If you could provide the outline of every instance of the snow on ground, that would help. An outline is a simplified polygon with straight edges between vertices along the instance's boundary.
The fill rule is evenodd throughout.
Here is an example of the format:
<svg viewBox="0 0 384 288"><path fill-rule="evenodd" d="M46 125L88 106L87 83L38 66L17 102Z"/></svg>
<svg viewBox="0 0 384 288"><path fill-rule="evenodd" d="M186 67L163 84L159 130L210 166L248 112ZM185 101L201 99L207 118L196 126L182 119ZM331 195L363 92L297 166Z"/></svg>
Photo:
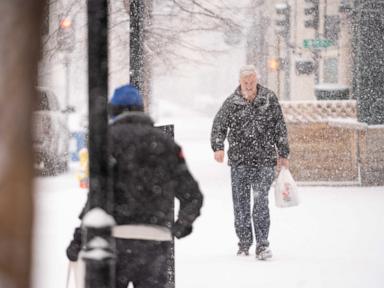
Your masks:
<svg viewBox="0 0 384 288"><path fill-rule="evenodd" d="M85 202L87 191L80 189L76 176L76 172L79 171L77 165L71 164L69 172L56 177L40 177L35 180L35 206L34 229L34 253L32 279L34 288L66 288L65 285L68 261L65 255L65 250L71 239L73 231L75 226L80 224L78 216Z"/></svg>
<svg viewBox="0 0 384 288"><path fill-rule="evenodd" d="M270 238L271 246L274 256L270 261L262 262L254 259L254 245L250 257L236 257L237 241L234 231L229 169L226 165L215 163L209 142L209 136L212 118L193 111L189 111L167 101L156 103L156 122L175 124L176 141L182 145L189 167L199 183L205 197L204 205L201 217L196 221L193 234L189 237L176 242L176 288L183 288L232 288L277 287L318 288L365 287L374 288L384 287L384 229L384 212L384 187L300 187L301 206L283 209L274 207L273 190L270 194L271 222ZM69 172L60 176L36 179L35 253L33 277L34 288L64 288L68 263L65 257L65 249L71 237L74 226L78 224L77 216L81 209L86 197L86 191L79 189L76 179L76 165L72 165Z"/></svg>

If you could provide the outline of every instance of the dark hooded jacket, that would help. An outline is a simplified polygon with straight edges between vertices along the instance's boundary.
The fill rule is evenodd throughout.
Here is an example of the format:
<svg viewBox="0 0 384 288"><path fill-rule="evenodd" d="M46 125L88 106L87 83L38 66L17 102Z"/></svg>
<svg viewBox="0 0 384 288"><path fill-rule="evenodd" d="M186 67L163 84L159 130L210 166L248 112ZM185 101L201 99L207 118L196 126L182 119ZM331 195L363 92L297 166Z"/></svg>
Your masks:
<svg viewBox="0 0 384 288"><path fill-rule="evenodd" d="M228 151L229 165L234 166L257 166L261 165L266 166L275 166L277 155L281 157L287 158L289 154L289 148L287 134L287 130L282 111L276 95L270 90L258 84L256 97L252 102L248 102L241 94L240 86L227 98L214 118L211 135L211 146L214 151L224 150L224 141L228 136L229 147Z"/></svg>

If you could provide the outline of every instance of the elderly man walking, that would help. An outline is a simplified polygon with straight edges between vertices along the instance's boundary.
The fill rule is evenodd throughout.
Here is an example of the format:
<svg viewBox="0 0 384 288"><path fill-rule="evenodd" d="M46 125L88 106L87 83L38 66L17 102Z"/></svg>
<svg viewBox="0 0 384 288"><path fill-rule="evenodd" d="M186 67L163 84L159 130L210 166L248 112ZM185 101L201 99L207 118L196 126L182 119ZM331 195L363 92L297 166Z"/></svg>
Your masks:
<svg viewBox="0 0 384 288"><path fill-rule="evenodd" d="M268 193L275 176L275 165L279 169L282 165L288 167L288 161L289 149L286 125L278 99L273 92L257 83L257 75L256 68L252 65L246 65L240 69L240 85L224 102L214 119L211 134L211 145L214 152L214 159L221 164L224 160L224 139L228 139L229 146L228 153L228 163L231 168L232 191L236 234L239 240L238 244L239 248L237 255L249 256L249 250L253 242L252 221L253 224L256 242L256 259L263 260L273 257L269 245L268 237L270 225L270 216L268 204ZM251 215L251 188L253 192L253 207Z"/></svg>

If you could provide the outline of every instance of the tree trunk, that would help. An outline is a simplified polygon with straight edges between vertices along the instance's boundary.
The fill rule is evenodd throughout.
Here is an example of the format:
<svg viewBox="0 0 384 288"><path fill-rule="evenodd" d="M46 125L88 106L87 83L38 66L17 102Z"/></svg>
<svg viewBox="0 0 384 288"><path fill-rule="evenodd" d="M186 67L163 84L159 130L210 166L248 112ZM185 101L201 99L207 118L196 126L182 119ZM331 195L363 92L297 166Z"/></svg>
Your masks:
<svg viewBox="0 0 384 288"><path fill-rule="evenodd" d="M359 121L367 123L369 125L380 125L384 124L384 118L383 114L384 106L384 88L383 84L384 78L384 66L383 68L384 54L382 48L384 44L384 39L383 35L384 23L382 16L384 12L384 2L380 1L366 0L356 0L355 3L356 10L354 14L354 34L353 38L354 52L354 69L353 78L354 84L353 95L357 98L358 112L357 116Z"/></svg>
<svg viewBox="0 0 384 288"><path fill-rule="evenodd" d="M130 83L134 85L138 88L144 99L145 110L148 111L150 102L152 70L152 64L151 66L152 58L151 51L149 51L145 44L148 35L147 34L151 21L151 17L153 5L152 1L132 0L129 5L130 23ZM128 7L127 3L125 7Z"/></svg>
<svg viewBox="0 0 384 288"><path fill-rule="evenodd" d="M0 5L0 35L2 40L0 46L0 287L15 288L24 288L30 286L30 274L33 204L32 206L33 168L32 133L32 112L34 102L40 39L40 19L43 1L39 0L1 0Z"/></svg>

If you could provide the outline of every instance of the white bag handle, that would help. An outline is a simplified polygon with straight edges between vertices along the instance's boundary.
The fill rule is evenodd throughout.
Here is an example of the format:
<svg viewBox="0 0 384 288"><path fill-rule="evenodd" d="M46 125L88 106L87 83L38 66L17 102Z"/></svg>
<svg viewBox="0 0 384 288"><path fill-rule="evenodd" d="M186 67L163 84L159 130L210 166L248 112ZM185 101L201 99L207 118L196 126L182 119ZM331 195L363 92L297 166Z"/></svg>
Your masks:
<svg viewBox="0 0 384 288"><path fill-rule="evenodd" d="M70 279L72 267L71 268L71 263L72 262L68 261L67 273L66 282L65 288L69 288Z"/></svg>

